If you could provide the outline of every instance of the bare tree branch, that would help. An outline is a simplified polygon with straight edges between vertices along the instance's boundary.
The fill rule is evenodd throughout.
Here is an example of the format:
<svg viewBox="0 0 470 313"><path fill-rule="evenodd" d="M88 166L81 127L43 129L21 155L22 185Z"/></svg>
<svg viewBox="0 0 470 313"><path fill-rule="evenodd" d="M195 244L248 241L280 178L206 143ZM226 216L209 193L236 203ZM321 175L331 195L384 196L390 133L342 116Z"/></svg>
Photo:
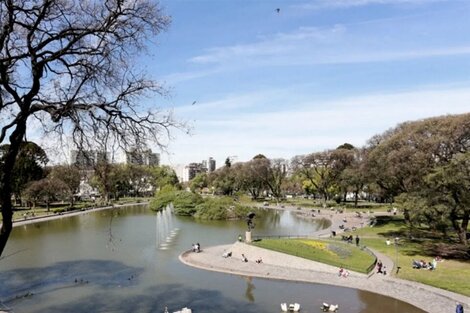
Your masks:
<svg viewBox="0 0 470 313"><path fill-rule="evenodd" d="M0 231L0 256L4 248L11 229L11 190L8 186L11 179L11 170L15 162L19 146L26 136L28 121L33 117L40 120L45 132L61 136L71 135L76 146L84 148L93 145L116 145L124 149L136 142L145 143L152 142L163 148L170 138L170 131L174 128L186 129L185 125L176 121L170 112L162 112L154 107L144 110L141 98L147 95L164 95L161 86L141 73L136 73L135 59L145 51L149 41L168 26L170 19L162 13L155 0L41 0L26 0L20 1L6 0L0 2L0 115L0 145L9 141L10 149L3 158L4 163L0 175L0 202L4 222Z"/></svg>

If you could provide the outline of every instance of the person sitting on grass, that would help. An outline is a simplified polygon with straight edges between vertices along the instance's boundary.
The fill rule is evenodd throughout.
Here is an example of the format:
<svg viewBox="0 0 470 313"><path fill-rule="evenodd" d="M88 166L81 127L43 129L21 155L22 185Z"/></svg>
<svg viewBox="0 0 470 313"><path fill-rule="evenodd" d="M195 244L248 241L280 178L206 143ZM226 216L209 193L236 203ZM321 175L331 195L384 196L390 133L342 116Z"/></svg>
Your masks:
<svg viewBox="0 0 470 313"><path fill-rule="evenodd" d="M437 262L435 258L430 262L428 264L428 269L431 270L435 270L437 266Z"/></svg>
<svg viewBox="0 0 470 313"><path fill-rule="evenodd" d="M412 267L415 269L420 269L422 267L420 262L415 260L412 260Z"/></svg>

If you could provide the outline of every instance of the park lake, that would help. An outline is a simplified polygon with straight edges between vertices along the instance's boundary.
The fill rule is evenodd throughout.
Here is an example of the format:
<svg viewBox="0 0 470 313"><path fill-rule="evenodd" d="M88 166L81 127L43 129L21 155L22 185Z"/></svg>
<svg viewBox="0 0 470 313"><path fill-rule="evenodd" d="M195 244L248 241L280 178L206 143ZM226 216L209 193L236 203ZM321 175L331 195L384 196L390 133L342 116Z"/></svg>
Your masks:
<svg viewBox="0 0 470 313"><path fill-rule="evenodd" d="M368 292L323 284L313 284L253 278L206 271L185 266L177 258L182 252L191 248L191 244L199 242L202 247L234 242L246 229L246 221L203 221L174 215L169 207L161 212L154 212L142 205L85 213L80 215L15 227L0 265L0 291L1 309L9 308L14 312L163 312L166 306L172 312L184 307L191 307L195 313L230 312L258 313L279 312L280 302L297 302L302 304L303 312L320 312L321 302L339 303L343 313L420 313L424 311L400 301ZM299 218L292 212L270 210L255 218L254 236L294 235L310 235L328 225L328 220L312 221Z"/></svg>

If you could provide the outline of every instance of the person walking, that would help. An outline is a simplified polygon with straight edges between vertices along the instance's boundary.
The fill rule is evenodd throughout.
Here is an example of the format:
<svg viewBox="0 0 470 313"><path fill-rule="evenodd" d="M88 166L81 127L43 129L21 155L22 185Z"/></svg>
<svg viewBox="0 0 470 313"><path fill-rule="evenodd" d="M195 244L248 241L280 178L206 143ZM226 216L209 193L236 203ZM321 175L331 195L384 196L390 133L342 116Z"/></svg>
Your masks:
<svg viewBox="0 0 470 313"><path fill-rule="evenodd" d="M381 261L379 260L377 263L377 273L378 273L382 274L383 273L382 270L383 265Z"/></svg>
<svg viewBox="0 0 470 313"><path fill-rule="evenodd" d="M356 242L356 246L359 247L359 245L360 239L358 235L356 235L355 242Z"/></svg>
<svg viewBox="0 0 470 313"><path fill-rule="evenodd" d="M456 308L455 312L458 313L464 313L464 310L462 304L461 304L457 302L456 307Z"/></svg>

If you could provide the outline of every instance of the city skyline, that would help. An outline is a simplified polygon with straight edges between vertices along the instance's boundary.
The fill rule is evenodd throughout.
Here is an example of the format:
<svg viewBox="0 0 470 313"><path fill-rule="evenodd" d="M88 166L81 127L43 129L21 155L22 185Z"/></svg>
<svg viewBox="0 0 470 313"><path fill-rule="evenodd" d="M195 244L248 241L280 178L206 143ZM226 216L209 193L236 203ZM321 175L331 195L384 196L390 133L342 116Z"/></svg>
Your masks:
<svg viewBox="0 0 470 313"><path fill-rule="evenodd" d="M236 156L236 161L247 161L260 152L270 158L290 158L296 155L332 149L346 142L362 147L368 139L403 122L435 116L468 112L470 95L470 37L469 2L437 0L382 0L241 1L162 0L164 13L172 16L172 23L167 31L156 38L149 48L150 56L141 59L138 64L168 89L169 96L146 99L146 104L174 111L176 118L189 122L192 135L176 130L166 152L160 152L153 146L149 147L161 153L161 164L187 164L212 156L220 167L228 156Z"/></svg>

